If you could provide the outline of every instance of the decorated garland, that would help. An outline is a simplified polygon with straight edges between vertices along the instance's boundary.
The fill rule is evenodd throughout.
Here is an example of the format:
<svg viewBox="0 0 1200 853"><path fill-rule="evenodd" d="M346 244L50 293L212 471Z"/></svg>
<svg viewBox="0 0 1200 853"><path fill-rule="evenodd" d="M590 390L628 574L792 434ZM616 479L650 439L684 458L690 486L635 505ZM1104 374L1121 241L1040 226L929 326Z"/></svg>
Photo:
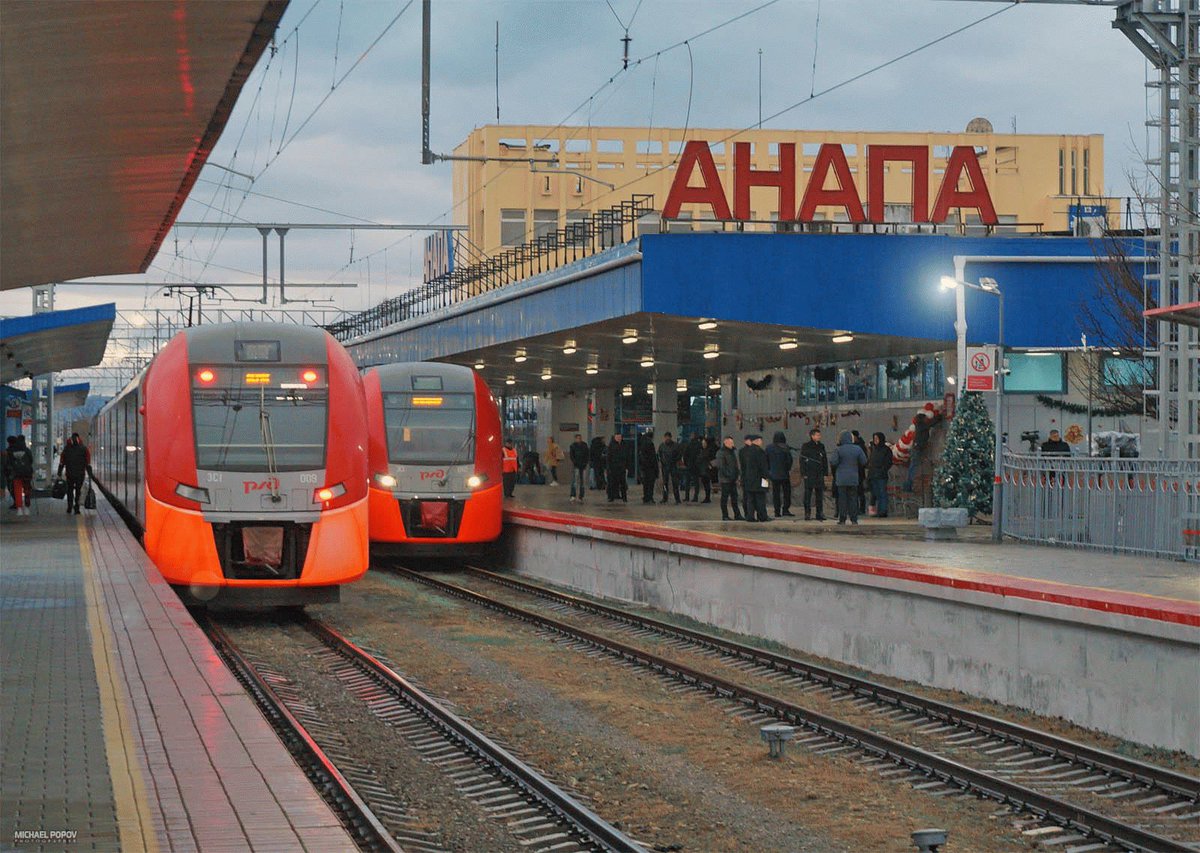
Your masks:
<svg viewBox="0 0 1200 853"><path fill-rule="evenodd" d="M888 378L894 380L901 380L910 378L918 373L922 367L920 357L913 356L907 364L902 366L891 360L887 361L885 370Z"/></svg>
<svg viewBox="0 0 1200 853"><path fill-rule="evenodd" d="M1037 394L1035 399L1044 406L1074 415L1085 415L1089 412L1087 406L1053 398L1043 394ZM1141 414L1141 409L1127 407L1106 407L1104 408L1091 408L1091 415L1101 417L1110 417L1136 415Z"/></svg>
<svg viewBox="0 0 1200 853"><path fill-rule="evenodd" d="M893 447L893 457L896 463L905 463L909 460L916 432L916 426L920 418L928 419L931 425L942 419L944 415L944 405L939 403L927 402L916 414L909 425Z"/></svg>

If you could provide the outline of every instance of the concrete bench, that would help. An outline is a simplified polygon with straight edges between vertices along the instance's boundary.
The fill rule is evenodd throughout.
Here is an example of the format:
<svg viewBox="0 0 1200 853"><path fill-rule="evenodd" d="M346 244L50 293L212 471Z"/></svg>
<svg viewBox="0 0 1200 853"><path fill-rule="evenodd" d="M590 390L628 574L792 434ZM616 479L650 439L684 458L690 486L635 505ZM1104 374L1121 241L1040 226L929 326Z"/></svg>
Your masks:
<svg viewBox="0 0 1200 853"><path fill-rule="evenodd" d="M957 539L957 529L968 526L969 520L967 508L931 508L927 507L919 509L918 514L919 524L926 529L926 540L952 540Z"/></svg>

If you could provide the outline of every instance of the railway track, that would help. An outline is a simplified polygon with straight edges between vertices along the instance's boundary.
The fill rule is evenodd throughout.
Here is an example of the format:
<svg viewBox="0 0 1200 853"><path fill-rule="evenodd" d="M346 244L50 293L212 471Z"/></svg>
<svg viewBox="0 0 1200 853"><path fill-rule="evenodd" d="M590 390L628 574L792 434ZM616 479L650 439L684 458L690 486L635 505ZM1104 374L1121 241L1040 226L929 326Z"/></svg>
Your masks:
<svg viewBox="0 0 1200 853"><path fill-rule="evenodd" d="M678 685L677 691L695 691L725 702L727 710L752 723L782 722L804 728L795 741L820 754L843 754L854 749L866 766L939 796L977 795L1001 802L1024 822L1022 831L1050 847L1076 852L1109 850L1183 851L1200 849L1200 780L1038 731L780 655L614 608L481 569L468 568L470 575L502 588L501 596L535 597L534 610L454 583L398 568L405 577L530 624L560 642L590 653L602 652L632 666L647 668ZM814 704L841 710L823 714L807 706ZM665 646L672 656L664 656L658 646ZM865 724L845 722L847 716Z"/></svg>
<svg viewBox="0 0 1200 853"><path fill-rule="evenodd" d="M645 851L639 845L566 792L397 673L385 663L318 620L301 615L294 618L312 644L305 657L325 667L334 678L428 762L443 773L463 797L476 803L493 819L500 822L519 845L532 853L590 851ZM419 829L397 798L356 762L333 722L326 720L291 687L286 676L239 650L226 632L208 616L198 619L220 654L254 698L363 850L432 853L441 849L435 836Z"/></svg>

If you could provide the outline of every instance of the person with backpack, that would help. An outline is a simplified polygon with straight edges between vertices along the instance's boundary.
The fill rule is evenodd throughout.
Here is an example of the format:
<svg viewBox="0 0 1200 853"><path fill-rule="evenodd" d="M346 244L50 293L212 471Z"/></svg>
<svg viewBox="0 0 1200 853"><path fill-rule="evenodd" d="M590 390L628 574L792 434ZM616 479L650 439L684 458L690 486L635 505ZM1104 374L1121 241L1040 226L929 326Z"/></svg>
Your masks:
<svg viewBox="0 0 1200 853"><path fill-rule="evenodd" d="M581 434L576 434L573 441L568 450L568 454L572 467L572 475L570 495L570 502L583 502L586 485L586 473L590 459L590 453L588 445L582 438Z"/></svg>
<svg viewBox="0 0 1200 853"><path fill-rule="evenodd" d="M57 476L62 477L65 469L67 488L67 513L81 514L81 492L86 477L91 474L90 452L78 433L73 433L61 453Z"/></svg>
<svg viewBox="0 0 1200 853"><path fill-rule="evenodd" d="M17 515L30 516L33 470L33 456L31 450L27 447L24 435L17 435L13 445L6 450L5 469L6 474L12 477L13 491Z"/></svg>

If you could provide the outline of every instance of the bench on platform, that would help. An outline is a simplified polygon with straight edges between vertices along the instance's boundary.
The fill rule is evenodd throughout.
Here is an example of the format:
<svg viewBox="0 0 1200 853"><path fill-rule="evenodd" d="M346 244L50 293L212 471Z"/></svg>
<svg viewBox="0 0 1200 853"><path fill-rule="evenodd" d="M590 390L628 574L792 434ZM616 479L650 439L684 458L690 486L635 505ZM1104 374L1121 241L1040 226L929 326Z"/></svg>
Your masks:
<svg viewBox="0 0 1200 853"><path fill-rule="evenodd" d="M925 528L927 540L957 540L957 530L968 525L970 519L966 508L956 507L945 508L925 507L919 510L918 519L921 526Z"/></svg>

